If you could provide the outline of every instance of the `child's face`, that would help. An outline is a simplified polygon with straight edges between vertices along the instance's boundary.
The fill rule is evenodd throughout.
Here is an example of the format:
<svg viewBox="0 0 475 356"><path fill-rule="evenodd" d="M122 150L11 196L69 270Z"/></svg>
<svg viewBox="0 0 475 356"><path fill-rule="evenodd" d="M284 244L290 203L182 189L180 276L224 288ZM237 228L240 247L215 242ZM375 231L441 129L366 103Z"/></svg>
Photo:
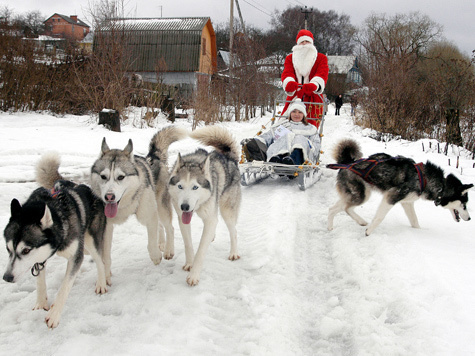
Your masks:
<svg viewBox="0 0 475 356"><path fill-rule="evenodd" d="M294 109L290 114L290 116L291 120L295 122L299 122L303 120L304 115L305 114L300 111L296 109Z"/></svg>

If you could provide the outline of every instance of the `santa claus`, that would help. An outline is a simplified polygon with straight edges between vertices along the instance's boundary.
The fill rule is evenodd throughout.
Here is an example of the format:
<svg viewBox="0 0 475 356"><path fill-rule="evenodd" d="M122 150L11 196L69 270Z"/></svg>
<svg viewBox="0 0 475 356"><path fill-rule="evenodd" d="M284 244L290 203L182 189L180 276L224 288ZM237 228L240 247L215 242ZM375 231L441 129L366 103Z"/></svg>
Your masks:
<svg viewBox="0 0 475 356"><path fill-rule="evenodd" d="M307 30L300 30L296 39L297 44L292 49L292 53L287 56L285 61L284 68L281 78L283 88L287 95L286 104L283 109L282 114L284 114L292 100L298 97L304 102L319 103L323 103L323 99L318 94L323 94L328 77L329 70L327 56L318 52L313 43L313 34ZM318 127L318 120L314 120L322 117L323 105L317 105L307 104L308 121Z"/></svg>

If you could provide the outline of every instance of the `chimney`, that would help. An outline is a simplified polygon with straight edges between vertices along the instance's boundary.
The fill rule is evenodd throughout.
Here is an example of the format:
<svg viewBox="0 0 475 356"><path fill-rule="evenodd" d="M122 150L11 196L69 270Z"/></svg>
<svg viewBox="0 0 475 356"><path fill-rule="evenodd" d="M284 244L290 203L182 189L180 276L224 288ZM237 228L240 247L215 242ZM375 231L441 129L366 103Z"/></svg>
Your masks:
<svg viewBox="0 0 475 356"><path fill-rule="evenodd" d="M73 21L77 23L78 22L78 18L77 15L71 15L70 17Z"/></svg>

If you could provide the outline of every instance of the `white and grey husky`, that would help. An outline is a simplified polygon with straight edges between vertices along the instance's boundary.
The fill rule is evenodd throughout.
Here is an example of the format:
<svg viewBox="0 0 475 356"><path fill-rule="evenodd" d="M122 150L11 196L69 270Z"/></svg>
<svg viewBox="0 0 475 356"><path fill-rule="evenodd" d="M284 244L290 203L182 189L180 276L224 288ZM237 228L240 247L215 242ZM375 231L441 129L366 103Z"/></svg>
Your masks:
<svg viewBox="0 0 475 356"><path fill-rule="evenodd" d="M4 235L9 256L9 261L3 279L8 282L16 282L23 273L31 269L31 273L37 277L37 301L34 309L49 309L45 320L49 328L55 328L58 324L66 301L84 257L84 249L90 254L96 263L98 275L95 291L99 294L107 292L104 264L102 258L103 237L106 224L106 219L103 213L103 204L86 185L77 185L69 181L62 180L58 172L60 157L55 153L44 154L37 165L37 181L42 187L35 190L22 206L17 199L13 199L11 203L11 217L4 231ZM45 276L45 268L47 260L55 254L67 258L68 262L65 276L61 285L54 303L49 307L47 299Z"/></svg>
<svg viewBox="0 0 475 356"><path fill-rule="evenodd" d="M195 152L184 156L179 155L171 173L169 184L169 189L173 204L179 217L179 225L184 240L186 259L183 269L190 272L187 277L187 283L192 286L198 284L205 254L209 245L214 240L218 219L218 208L226 224L230 234L231 246L229 260L236 260L240 258L237 249L237 232L236 227L241 199L240 176L238 165L240 150L232 135L224 128L217 126L209 126L193 131L190 136L206 145L212 146L216 149L209 153L203 149L199 149ZM193 250L190 223L195 212L203 220L204 226L198 250L195 256Z"/></svg>
<svg viewBox="0 0 475 356"><path fill-rule="evenodd" d="M366 221L355 213L354 209L368 201L372 189L381 191L383 197L375 216L366 230L366 235L370 235L382 221L393 206L398 203L402 205L412 227L420 228L413 204L417 199L422 198L433 201L436 206L440 205L450 211L455 221L459 222L461 217L464 221L471 220L466 205L468 201L468 190L472 188L474 184L464 184L451 173L446 178L442 169L431 162L416 164L412 159L400 156L393 157L384 153L373 154L367 158L362 159L361 148L355 140L345 139L339 143L333 153L337 164L327 165L328 168L339 169L336 186L341 199L329 209L328 218L328 229L332 231L334 216L343 210L362 227L367 225Z"/></svg>
<svg viewBox="0 0 475 356"><path fill-rule="evenodd" d="M154 264L160 264L162 257L161 249L166 259L171 259L174 254L174 230L172 224L172 208L167 187L169 175L167 164L169 145L187 136L186 130L175 126L169 126L156 133L151 140L147 157L141 157L133 154L133 145L131 139L124 149L110 149L104 137L102 144L100 157L96 160L91 170L91 185L94 192L105 204L104 212L108 220L104 241L104 251L103 256L105 265L107 284L111 284L111 248L114 225L124 223L130 216L135 214L137 220L147 228L149 256ZM164 228L166 233L166 244L163 230Z"/></svg>

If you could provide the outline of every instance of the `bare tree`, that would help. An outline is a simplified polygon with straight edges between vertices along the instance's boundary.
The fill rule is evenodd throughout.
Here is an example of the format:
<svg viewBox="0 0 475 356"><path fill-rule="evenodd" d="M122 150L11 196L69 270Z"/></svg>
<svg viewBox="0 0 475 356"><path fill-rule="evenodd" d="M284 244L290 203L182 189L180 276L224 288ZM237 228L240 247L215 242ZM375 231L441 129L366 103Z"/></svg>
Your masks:
<svg viewBox="0 0 475 356"><path fill-rule="evenodd" d="M356 29L351 25L349 16L344 14L339 15L334 10L322 11L313 8L307 19L308 29L314 34L314 42L318 50L323 53L330 55L349 55L353 53L354 43L352 38ZM276 11L271 21L272 29L269 33L267 43L268 52L272 53L278 51L282 51L289 52L291 48L295 45L295 38L299 30L305 28L305 18L300 6L289 7L281 13Z"/></svg>
<svg viewBox="0 0 475 356"><path fill-rule="evenodd" d="M442 42L434 45L427 52L426 57L420 62L418 67L420 74L420 78L424 80L424 87L427 94L427 99L431 102L435 117L445 119L446 134L445 141L462 147L463 142L460 124L460 120L467 117L467 110L471 109L475 102L474 96L475 92L475 68L470 58L464 55L453 45L447 42Z"/></svg>
<svg viewBox="0 0 475 356"><path fill-rule="evenodd" d="M367 18L362 29L357 34L356 39L362 48L359 58L365 84L368 88L367 95L360 100L365 112L364 121L365 125L382 132L387 132L407 138L417 137L422 129L420 119L423 115L426 107L420 103L421 94L420 87L418 87L418 76L417 65L424 55L428 48L441 34L441 27L426 16L415 13L408 14L398 14L391 17L373 14Z"/></svg>

